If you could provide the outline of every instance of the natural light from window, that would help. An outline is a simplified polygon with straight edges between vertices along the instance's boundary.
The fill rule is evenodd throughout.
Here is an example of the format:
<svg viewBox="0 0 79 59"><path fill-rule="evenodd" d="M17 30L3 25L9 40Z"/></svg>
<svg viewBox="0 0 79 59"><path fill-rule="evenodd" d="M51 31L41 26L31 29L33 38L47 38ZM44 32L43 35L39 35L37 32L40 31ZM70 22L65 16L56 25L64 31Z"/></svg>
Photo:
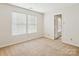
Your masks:
<svg viewBox="0 0 79 59"><path fill-rule="evenodd" d="M37 16L33 15L28 15L21 13L13 12L12 15L12 35L20 35L30 33L36 33L37 31Z"/></svg>

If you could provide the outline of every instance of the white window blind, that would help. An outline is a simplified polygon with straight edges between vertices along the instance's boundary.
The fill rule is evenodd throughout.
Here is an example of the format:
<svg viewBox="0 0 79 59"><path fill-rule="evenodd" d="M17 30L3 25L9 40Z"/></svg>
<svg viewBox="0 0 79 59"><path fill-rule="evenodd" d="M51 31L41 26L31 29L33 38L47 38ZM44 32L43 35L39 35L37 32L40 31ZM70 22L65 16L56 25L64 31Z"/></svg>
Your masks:
<svg viewBox="0 0 79 59"><path fill-rule="evenodd" d="M14 12L12 14L12 35L20 35L30 33L36 33L37 31L37 16L33 15L28 15L20 13Z"/></svg>
<svg viewBox="0 0 79 59"><path fill-rule="evenodd" d="M28 33L33 33L37 32L37 16L32 15L28 15Z"/></svg>
<svg viewBox="0 0 79 59"><path fill-rule="evenodd" d="M25 14L13 12L12 15L12 35L19 35L27 33L26 32L26 15Z"/></svg>

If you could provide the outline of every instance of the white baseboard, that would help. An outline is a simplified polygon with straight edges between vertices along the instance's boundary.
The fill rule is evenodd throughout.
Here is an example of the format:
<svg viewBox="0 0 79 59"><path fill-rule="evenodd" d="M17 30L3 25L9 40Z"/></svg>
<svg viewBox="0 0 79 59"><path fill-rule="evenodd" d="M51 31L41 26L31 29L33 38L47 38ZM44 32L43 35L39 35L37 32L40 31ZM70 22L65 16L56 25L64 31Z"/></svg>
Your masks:
<svg viewBox="0 0 79 59"><path fill-rule="evenodd" d="M79 44L76 44L72 42L62 40L62 42L73 46L79 47Z"/></svg>
<svg viewBox="0 0 79 59"><path fill-rule="evenodd" d="M54 36L44 35L44 37L50 39L54 40L54 37L52 37Z"/></svg>
<svg viewBox="0 0 79 59"><path fill-rule="evenodd" d="M31 38L26 38L22 40L17 40L12 42L8 42L2 45L0 45L0 49L1 48L8 46L13 45L20 43L31 40L36 39L43 37L43 35L41 33L40 35L32 37L33 38L29 37ZM29 40L26 40L27 39Z"/></svg>

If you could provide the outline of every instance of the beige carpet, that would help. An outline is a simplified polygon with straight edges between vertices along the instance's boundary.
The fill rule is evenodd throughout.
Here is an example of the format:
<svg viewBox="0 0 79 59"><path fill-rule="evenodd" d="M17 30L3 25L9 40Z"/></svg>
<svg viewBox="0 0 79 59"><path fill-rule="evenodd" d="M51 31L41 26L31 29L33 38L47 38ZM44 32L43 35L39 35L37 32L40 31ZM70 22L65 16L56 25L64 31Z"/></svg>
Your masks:
<svg viewBox="0 0 79 59"><path fill-rule="evenodd" d="M78 47L76 47L62 43L60 39L56 40L53 40L45 38L39 38L41 39L36 39L29 41L28 41L18 44L3 48L0 49L0 55L4 55L2 56L6 55L13 56L59 56L62 55L60 56L65 55L79 55L79 51L78 53L79 49Z"/></svg>

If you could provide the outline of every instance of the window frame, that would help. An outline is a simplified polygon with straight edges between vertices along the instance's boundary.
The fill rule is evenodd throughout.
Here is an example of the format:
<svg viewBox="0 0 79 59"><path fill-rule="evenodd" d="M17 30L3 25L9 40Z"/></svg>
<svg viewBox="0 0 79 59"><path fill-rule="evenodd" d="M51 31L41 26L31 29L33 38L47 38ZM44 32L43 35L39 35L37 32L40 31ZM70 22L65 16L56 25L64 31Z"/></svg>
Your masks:
<svg viewBox="0 0 79 59"><path fill-rule="evenodd" d="M13 22L14 24L13 19L13 13L24 14L26 19L26 26L27 24L27 15L24 13L18 12L14 11L16 12L12 12L12 22L11 20L12 24L12 28L11 26L12 30L11 29L12 33L13 36L22 35L26 34L27 30L27 25L26 28L26 32L24 33L19 33L21 34L14 33L13 28ZM15 23L14 25L16 25ZM21 24L20 23L20 25L21 25Z"/></svg>
<svg viewBox="0 0 79 59"><path fill-rule="evenodd" d="M28 14L27 17L27 19L29 15L32 16L36 17L36 24L33 25L36 25L36 31L34 32L29 33L29 31L28 34L31 34L39 32L38 31L38 17L35 15ZM29 27L28 25L30 24L28 24L27 27ZM28 32L28 28L27 29ZM29 20L29 19L28 18L28 20ZM27 20L27 22L28 22L28 21Z"/></svg>
<svg viewBox="0 0 79 59"><path fill-rule="evenodd" d="M38 16L36 15L28 14L20 12L19 12L13 11L15 12L12 12L11 16L12 14L12 18L11 23L12 21L11 29L12 27L11 32L14 37L15 36L23 35L28 34L33 34L38 32ZM24 33L16 34L12 33L14 32L13 29L13 13L14 13L24 14L26 18L26 32ZM34 32L29 33L28 30L28 24L29 26L28 22L29 18L28 20L28 15L33 16L36 18L36 24L34 24L36 27L36 31Z"/></svg>

